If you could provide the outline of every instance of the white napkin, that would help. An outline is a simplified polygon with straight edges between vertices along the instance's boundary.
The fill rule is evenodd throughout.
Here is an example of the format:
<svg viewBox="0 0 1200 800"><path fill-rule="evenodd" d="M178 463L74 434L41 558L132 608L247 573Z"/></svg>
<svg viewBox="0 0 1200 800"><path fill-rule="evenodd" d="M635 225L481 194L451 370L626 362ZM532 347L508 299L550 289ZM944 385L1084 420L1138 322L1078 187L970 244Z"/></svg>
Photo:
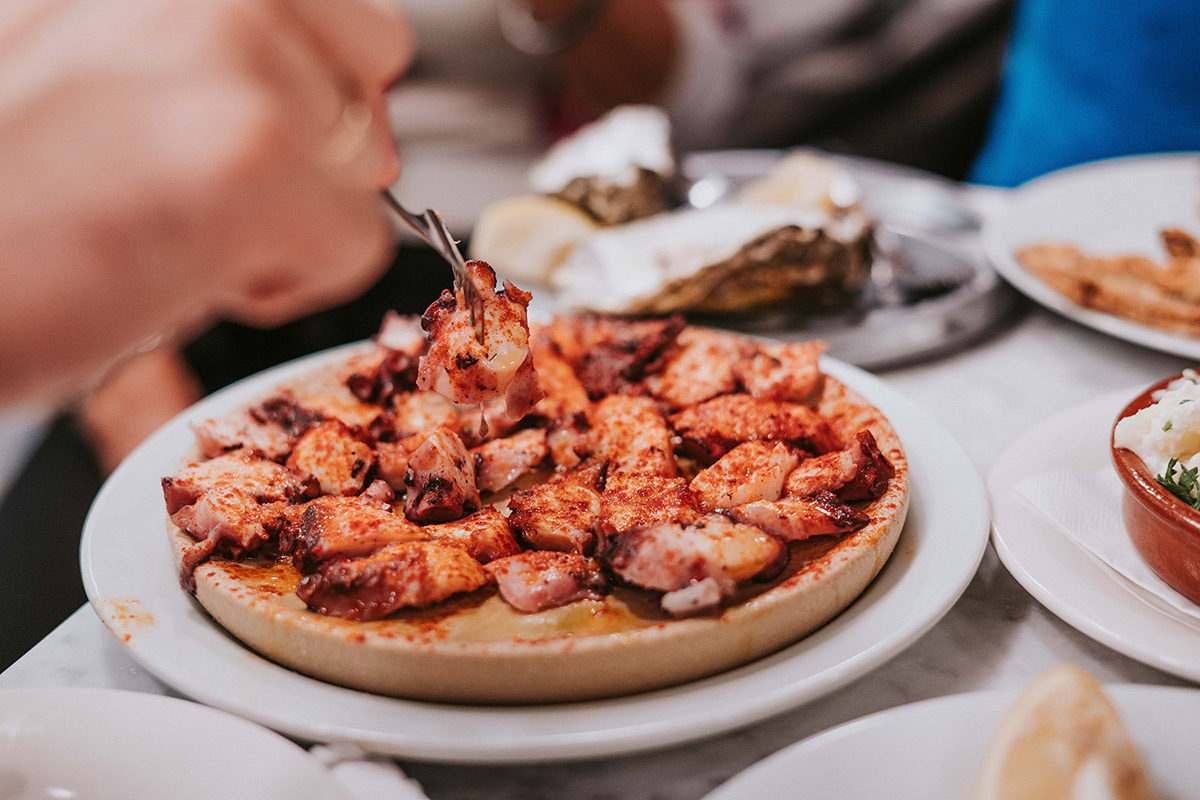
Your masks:
<svg viewBox="0 0 1200 800"><path fill-rule="evenodd" d="M327 745L316 745L308 751L330 771L334 779L356 800L428 800L419 783L407 777L393 760L384 756L370 754L352 743L334 743Z"/></svg>
<svg viewBox="0 0 1200 800"><path fill-rule="evenodd" d="M1124 487L1110 467L1090 472L1058 470L1027 477L1015 485L1015 492L1073 542L1141 590L1126 585L1132 594L1155 608L1176 618L1200 627L1200 606L1173 589L1155 574L1140 557L1125 529L1120 505Z"/></svg>

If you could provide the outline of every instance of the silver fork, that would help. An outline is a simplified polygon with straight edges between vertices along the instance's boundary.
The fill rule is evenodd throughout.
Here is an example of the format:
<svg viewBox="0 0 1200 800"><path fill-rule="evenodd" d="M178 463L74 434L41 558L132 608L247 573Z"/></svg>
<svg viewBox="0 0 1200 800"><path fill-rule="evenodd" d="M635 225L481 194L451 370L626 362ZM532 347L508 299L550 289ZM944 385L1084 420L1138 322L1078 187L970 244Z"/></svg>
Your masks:
<svg viewBox="0 0 1200 800"><path fill-rule="evenodd" d="M468 273L464 259L440 214L428 208L423 215L418 215L406 209L395 197L389 189L383 189L382 194L385 202L414 233L448 262L453 271L455 287L462 291L477 341L484 343L484 323L483 300Z"/></svg>

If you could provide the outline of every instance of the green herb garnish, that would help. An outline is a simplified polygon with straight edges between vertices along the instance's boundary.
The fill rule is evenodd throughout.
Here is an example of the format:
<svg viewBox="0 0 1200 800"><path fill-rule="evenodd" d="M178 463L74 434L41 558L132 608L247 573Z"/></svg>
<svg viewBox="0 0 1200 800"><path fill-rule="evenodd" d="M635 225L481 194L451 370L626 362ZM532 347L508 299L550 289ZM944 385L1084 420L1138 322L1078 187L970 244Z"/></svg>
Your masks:
<svg viewBox="0 0 1200 800"><path fill-rule="evenodd" d="M1171 458L1163 475L1156 476L1156 481L1175 496L1190 506L1200 510L1200 466L1187 469L1179 465L1177 459Z"/></svg>
<svg viewBox="0 0 1200 800"><path fill-rule="evenodd" d="M1173 422L1169 420L1162 426L1162 432L1170 431L1173 426Z"/></svg>

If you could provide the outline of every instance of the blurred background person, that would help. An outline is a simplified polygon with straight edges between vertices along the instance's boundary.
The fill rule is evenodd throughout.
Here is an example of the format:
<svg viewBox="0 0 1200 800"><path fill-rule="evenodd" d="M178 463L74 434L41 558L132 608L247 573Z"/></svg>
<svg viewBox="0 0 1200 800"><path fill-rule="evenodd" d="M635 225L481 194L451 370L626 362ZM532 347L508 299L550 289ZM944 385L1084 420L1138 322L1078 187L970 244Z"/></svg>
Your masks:
<svg viewBox="0 0 1200 800"><path fill-rule="evenodd" d="M1200 62L1195 53L1200 40L1200 5L1192 0L1159 0L1143 3L1097 3L1080 0L1022 0L1015 21L1000 94L985 146L970 176L980 182L1011 186L1056 169L1101 158L1141 153L1200 149Z"/></svg>
<svg viewBox="0 0 1200 800"><path fill-rule="evenodd" d="M665 108L672 120L675 145L681 150L808 145L904 163L962 179L977 152L998 80L1010 8L1006 0L486 0L398 1L412 21L418 51L409 77L390 97L394 124L406 159L398 189L402 199L439 208L465 233L484 206L503 197L528 192L525 171L553 140L619 104L650 102Z"/></svg>
<svg viewBox="0 0 1200 800"><path fill-rule="evenodd" d="M31 395L60 396L86 382L112 357L164 332L196 332L220 316L270 326L366 289L383 264L392 240L377 192L398 177L398 156L384 111L384 92L411 56L410 38L397 13L360 0L334 10L319 1L235 2L117 0L102 7L79 1L12 0L0 15L0 259L7 279L0 303L0 404Z"/></svg>

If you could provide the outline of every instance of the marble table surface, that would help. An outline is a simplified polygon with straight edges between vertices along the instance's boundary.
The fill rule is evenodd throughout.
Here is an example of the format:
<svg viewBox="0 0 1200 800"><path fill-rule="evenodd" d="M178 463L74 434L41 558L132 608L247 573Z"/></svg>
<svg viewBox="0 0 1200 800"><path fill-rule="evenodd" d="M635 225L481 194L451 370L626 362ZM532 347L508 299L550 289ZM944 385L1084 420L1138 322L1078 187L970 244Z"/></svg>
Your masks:
<svg viewBox="0 0 1200 800"><path fill-rule="evenodd" d="M979 689L1022 687L1039 672L1064 661L1083 666L1104 681L1183 685L1187 683L1125 657L1071 629L1032 598L1008 573L990 547L963 597L935 627L888 664L826 697L747 728L704 741L639 755L586 762L509 767L470 767L402 762L404 769L423 784L430 798L573 798L577 800L694 800L768 754L834 725L907 702ZM1036 309L1028 309L991 338L964 351L939 360L880 373L892 386L934 414L959 441L984 477L1007 443L1033 424L1065 408L1113 390L1141 386L1194 364L1118 341ZM86 606L0 676L0 687L87 686L171 693L132 660Z"/></svg>

